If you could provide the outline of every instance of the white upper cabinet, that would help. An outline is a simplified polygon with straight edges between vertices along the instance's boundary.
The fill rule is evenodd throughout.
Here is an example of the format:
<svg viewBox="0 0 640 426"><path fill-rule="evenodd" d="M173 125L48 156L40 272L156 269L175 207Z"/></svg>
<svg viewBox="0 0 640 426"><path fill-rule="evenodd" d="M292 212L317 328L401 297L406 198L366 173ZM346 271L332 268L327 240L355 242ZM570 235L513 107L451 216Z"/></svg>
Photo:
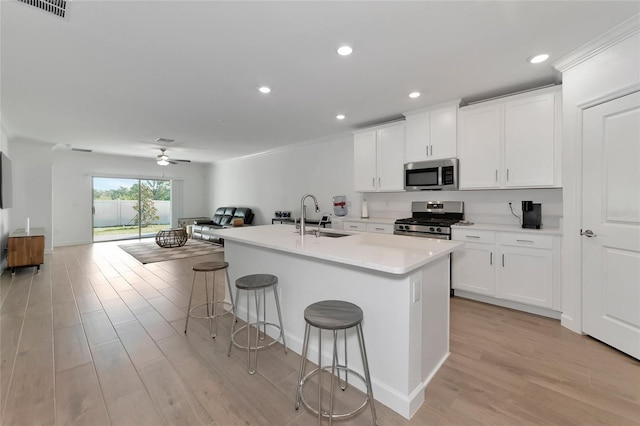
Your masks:
<svg viewBox="0 0 640 426"><path fill-rule="evenodd" d="M354 183L356 191L376 191L377 163L377 139L375 130L366 132L360 133L354 135Z"/></svg>
<svg viewBox="0 0 640 426"><path fill-rule="evenodd" d="M460 99L426 109L405 113L406 121L406 133L405 162L415 162L436 159L455 158L457 154L457 116Z"/></svg>
<svg viewBox="0 0 640 426"><path fill-rule="evenodd" d="M561 89L556 86L461 108L459 112L459 134L458 149L460 181L460 189L560 187Z"/></svg>
<svg viewBox="0 0 640 426"><path fill-rule="evenodd" d="M405 131L404 122L358 132L354 134L354 181L355 191L366 192L387 192L404 191L404 181L403 177L404 169L404 141Z"/></svg>
<svg viewBox="0 0 640 426"><path fill-rule="evenodd" d="M555 111L556 98L555 93L548 93L542 95L506 103L504 108L505 118L505 144L504 157L506 174L504 185L510 187L553 186L555 182L554 176L555 150L555 126L556 122Z"/></svg>
<svg viewBox="0 0 640 426"><path fill-rule="evenodd" d="M459 127L460 131L459 152L459 184L461 189L490 188L500 188L499 175L501 152L501 132L500 107L496 105L491 105L480 108L475 108L464 111L461 110Z"/></svg>

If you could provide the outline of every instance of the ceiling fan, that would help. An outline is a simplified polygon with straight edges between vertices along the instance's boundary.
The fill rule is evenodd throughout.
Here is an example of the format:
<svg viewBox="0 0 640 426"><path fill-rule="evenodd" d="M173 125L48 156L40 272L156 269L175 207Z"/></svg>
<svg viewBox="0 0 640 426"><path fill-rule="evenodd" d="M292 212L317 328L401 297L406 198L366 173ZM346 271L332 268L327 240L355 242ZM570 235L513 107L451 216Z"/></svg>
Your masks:
<svg viewBox="0 0 640 426"><path fill-rule="evenodd" d="M179 162L184 162L188 163L192 161L188 160L170 159L169 156L165 153L166 149L167 148L160 148L161 152L161 154L156 157L156 163L161 166L166 166L170 164L176 164Z"/></svg>

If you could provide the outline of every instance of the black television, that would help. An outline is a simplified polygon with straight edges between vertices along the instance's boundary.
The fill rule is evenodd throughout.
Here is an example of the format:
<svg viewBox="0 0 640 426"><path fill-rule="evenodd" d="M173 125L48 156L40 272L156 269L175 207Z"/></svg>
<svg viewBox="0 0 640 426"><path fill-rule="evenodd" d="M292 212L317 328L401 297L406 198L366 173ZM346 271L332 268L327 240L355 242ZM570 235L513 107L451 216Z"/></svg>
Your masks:
<svg viewBox="0 0 640 426"><path fill-rule="evenodd" d="M12 173L11 162L9 158L2 152L0 152L0 209L12 208Z"/></svg>

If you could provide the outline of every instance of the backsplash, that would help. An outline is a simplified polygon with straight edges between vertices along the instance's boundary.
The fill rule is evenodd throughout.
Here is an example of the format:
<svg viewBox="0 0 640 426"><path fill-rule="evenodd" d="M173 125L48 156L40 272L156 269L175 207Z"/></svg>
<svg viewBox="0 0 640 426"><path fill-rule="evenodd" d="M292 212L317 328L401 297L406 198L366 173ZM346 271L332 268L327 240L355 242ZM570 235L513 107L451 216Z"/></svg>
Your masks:
<svg viewBox="0 0 640 426"><path fill-rule="evenodd" d="M360 211L360 204L363 198L366 198L370 217L398 219L411 216L411 202L432 200L443 201L465 201L465 218L471 222L480 223L503 224L519 224L519 220L511 214L508 203L512 202L513 210L516 215L522 218L521 201L528 200L542 204L542 211L543 225L549 227L558 227L562 214L562 189L558 188L551 189L480 190L476 191L431 191L388 193L371 193L361 194L360 200L354 199L348 216L356 216Z"/></svg>

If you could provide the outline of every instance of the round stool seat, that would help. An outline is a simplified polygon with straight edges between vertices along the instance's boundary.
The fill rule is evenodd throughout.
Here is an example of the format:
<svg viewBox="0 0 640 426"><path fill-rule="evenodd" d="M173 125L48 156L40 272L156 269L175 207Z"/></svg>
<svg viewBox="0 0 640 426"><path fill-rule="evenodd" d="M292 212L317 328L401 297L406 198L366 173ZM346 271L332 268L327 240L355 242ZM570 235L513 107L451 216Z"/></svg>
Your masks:
<svg viewBox="0 0 640 426"><path fill-rule="evenodd" d="M336 330L347 329L355 326L362 322L363 316L363 310L358 306L349 302L337 300L326 300L311 304L305 309L304 314L305 321L312 326L322 329L331 330Z"/></svg>
<svg viewBox="0 0 640 426"><path fill-rule="evenodd" d="M229 266L229 262L215 261L211 261L207 262L198 263L193 265L192 270L196 272L211 272L225 269Z"/></svg>
<svg viewBox="0 0 640 426"><path fill-rule="evenodd" d="M253 274L238 278L236 281L236 288L244 290L253 290L260 289L272 286L278 283L278 279L276 276L269 274Z"/></svg>

